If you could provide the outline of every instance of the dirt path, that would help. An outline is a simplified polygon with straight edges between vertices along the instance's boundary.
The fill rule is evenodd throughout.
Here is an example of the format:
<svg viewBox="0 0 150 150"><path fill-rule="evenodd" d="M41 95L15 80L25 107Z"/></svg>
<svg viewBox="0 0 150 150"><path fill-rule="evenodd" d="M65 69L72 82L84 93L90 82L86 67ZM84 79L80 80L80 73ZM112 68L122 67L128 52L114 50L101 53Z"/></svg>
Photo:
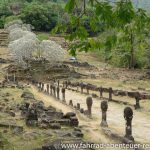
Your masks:
<svg viewBox="0 0 150 150"><path fill-rule="evenodd" d="M90 119L80 113L77 112L69 106L62 103L51 96L45 94L41 92L37 92L39 91L33 86L31 86L32 91L35 96L36 97L43 101L47 107L48 106L50 105L52 106L59 110L60 110L65 113L67 112L71 112L73 111L77 113L77 116L79 120L80 124L79 124L82 129L83 132L85 136L84 138L87 140L97 143L115 143L118 141L114 141L106 137L103 133L103 132L100 127L100 123L94 116L94 119Z"/></svg>
<svg viewBox="0 0 150 150"><path fill-rule="evenodd" d="M78 117L80 122L80 126L82 126L86 135L87 139L93 138L91 139L95 142L109 143L112 142L110 139L106 138L102 131L101 130L99 125L101 120L100 100L92 99L94 100L92 110L93 118L89 119L85 116L84 116L79 113L78 112ZM135 139L135 140L141 143L149 143L150 131L150 116L140 111L134 111L133 126L133 135ZM125 125L125 121L123 117L123 109L126 107L123 105L110 102L109 103L109 108L107 113L108 119L107 118L109 127L115 131L115 132L121 134L119 135L124 135ZM42 93L39 93L37 89L32 86L32 90L35 95L45 102L46 105L51 105L57 108L58 109L62 108L61 109L64 113L70 111L75 111L70 107L61 103L50 96ZM66 93L66 100L68 104L70 99L74 100L73 101L74 106L75 105L80 102L81 108L87 109L86 108L86 102L85 102L87 95L85 95L67 90Z"/></svg>

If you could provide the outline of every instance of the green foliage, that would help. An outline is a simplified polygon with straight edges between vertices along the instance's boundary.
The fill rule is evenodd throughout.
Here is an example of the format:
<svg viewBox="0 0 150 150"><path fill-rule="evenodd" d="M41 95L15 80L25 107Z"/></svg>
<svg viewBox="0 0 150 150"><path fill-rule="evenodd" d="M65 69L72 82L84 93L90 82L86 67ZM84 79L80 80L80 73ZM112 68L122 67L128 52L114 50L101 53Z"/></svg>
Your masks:
<svg viewBox="0 0 150 150"><path fill-rule="evenodd" d="M19 16L10 16L6 17L4 22L7 24L9 22L13 21L14 20L18 20L19 18Z"/></svg>
<svg viewBox="0 0 150 150"><path fill-rule="evenodd" d="M35 30L40 31L45 31L50 30L55 27L55 26L57 22L57 15L54 10L50 7L46 5L42 5L37 3L29 3L31 4L27 4L27 5L23 10L21 15L21 19L26 23L28 23L34 26L35 28Z"/></svg>
<svg viewBox="0 0 150 150"><path fill-rule="evenodd" d="M104 60L113 64L120 67L126 67L133 68L137 67L140 68L145 66L145 60L145 55L147 46L147 42L144 40L149 38L150 23L150 19L146 13L143 9L135 9L131 0L121 0L113 5L111 3L104 1L90 0L91 9L92 11L92 15L87 14L87 5L86 0L82 3L77 0L70 0L66 5L66 10L70 16L70 22L63 28L65 32L69 28L71 28L71 32L65 37L69 40L74 44L70 46L70 53L75 56L77 51L83 51L87 52L93 50L99 50ZM94 33L94 29L100 35L95 38L89 39L88 29L90 28ZM85 23L85 17L87 22ZM61 31L58 27L57 29ZM79 6L83 6L82 8Z"/></svg>
<svg viewBox="0 0 150 150"><path fill-rule="evenodd" d="M0 28L3 28L4 26L4 17L1 17L0 20Z"/></svg>
<svg viewBox="0 0 150 150"><path fill-rule="evenodd" d="M38 33L37 36L40 41L44 40L48 40L49 38L49 34L45 33Z"/></svg>

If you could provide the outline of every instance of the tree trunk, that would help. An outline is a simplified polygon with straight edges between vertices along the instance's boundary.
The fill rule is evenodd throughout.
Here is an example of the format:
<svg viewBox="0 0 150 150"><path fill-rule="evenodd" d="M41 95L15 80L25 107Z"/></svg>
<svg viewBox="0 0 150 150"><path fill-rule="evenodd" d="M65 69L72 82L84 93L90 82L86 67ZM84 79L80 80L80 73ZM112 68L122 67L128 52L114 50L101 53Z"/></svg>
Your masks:
<svg viewBox="0 0 150 150"><path fill-rule="evenodd" d="M135 62L134 61L134 37L132 32L131 31L130 38L131 44L130 57L129 69L134 69Z"/></svg>

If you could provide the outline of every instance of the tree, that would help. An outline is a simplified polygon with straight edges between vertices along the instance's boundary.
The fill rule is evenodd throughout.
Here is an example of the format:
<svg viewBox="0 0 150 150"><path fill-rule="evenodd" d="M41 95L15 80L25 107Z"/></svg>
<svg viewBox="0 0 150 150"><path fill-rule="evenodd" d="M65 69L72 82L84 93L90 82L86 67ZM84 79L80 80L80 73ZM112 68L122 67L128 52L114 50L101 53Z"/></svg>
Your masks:
<svg viewBox="0 0 150 150"><path fill-rule="evenodd" d="M88 52L89 50L98 49L101 51L104 50L107 57L106 61L110 61L114 59L113 57L121 56L121 61L124 60L123 64L125 67L134 68L138 64L137 59L137 54L141 52L146 46L144 39L148 37L149 29L149 22L150 20L145 11L141 9L135 9L132 4L131 0L121 0L118 2L114 2L113 4L108 1L89 0L89 3L85 0L82 2L78 0L69 0L66 6L66 10L70 16L70 22L64 27L58 25L58 29L63 27L63 31L67 31L68 28L72 28L71 32L65 37L73 43L69 48L72 55L76 55L76 51L83 51ZM90 20L90 26L93 31L99 29L101 24L103 30L99 34L98 38L89 38L89 34L83 24L83 18L86 17ZM93 10L92 16L87 16L87 7L89 7ZM107 33L102 38L100 37L105 34L103 33ZM79 10L80 7L80 12ZM90 6L89 5L90 2Z"/></svg>
<svg viewBox="0 0 150 150"><path fill-rule="evenodd" d="M40 31L49 31L55 27L57 22L57 14L52 9L52 8L44 4L43 5L38 3L33 3L35 2L28 4L27 5L22 11L21 18L25 23L27 23L33 25L35 28L35 30Z"/></svg>

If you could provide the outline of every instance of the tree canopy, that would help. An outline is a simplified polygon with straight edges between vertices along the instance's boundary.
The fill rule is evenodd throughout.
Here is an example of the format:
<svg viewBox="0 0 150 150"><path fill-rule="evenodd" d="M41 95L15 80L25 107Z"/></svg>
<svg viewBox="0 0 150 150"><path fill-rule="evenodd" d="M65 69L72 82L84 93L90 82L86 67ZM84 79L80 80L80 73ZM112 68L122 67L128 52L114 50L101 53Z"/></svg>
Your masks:
<svg viewBox="0 0 150 150"><path fill-rule="evenodd" d="M69 49L71 54L75 56L77 51L84 51L86 52L94 50L98 50L103 54L105 61L113 62L117 65L131 68L138 67L143 67L144 65L143 59L145 55L145 49L148 47L147 40L145 40L149 38L149 27L150 19L145 10L139 8L135 8L130 0L122 0L112 3L109 1L103 1L93 0L85 1L87 0L82 1L78 0L69 0L66 5L65 9L70 17L70 22L64 25L58 25L55 31L60 31L67 32L68 27L70 31L65 38L72 42L72 43ZM93 31L100 31L97 37L89 38L89 34L87 30L84 25L84 18L88 18L90 27ZM89 7L93 11L89 15L88 11Z"/></svg>

